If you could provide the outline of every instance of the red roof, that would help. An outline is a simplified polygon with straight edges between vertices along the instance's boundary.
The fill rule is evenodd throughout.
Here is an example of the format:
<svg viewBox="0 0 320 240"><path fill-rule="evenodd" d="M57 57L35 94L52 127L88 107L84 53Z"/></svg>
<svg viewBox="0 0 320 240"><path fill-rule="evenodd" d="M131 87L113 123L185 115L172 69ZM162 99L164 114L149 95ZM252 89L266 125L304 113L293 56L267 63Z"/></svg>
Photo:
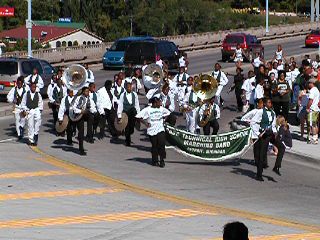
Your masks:
<svg viewBox="0 0 320 240"><path fill-rule="evenodd" d="M32 38L37 40L42 43L42 42L46 42L50 40L55 38L59 38L59 37L70 33L76 31L76 30L72 28L68 28L52 26L33 26L32 29ZM22 26L17 28L1 32L0 35L0 39L6 38L21 39L27 39L28 35L27 30L25 26Z"/></svg>

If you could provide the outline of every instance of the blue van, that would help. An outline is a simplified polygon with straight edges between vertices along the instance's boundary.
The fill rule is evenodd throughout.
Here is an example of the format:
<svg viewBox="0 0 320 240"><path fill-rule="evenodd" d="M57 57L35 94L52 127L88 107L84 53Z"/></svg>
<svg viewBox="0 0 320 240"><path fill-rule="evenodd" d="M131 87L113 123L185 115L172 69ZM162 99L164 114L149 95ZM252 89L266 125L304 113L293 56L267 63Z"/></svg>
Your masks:
<svg viewBox="0 0 320 240"><path fill-rule="evenodd" d="M137 41L149 40L153 40L153 38L151 37L128 37L124 38L121 38L115 41L111 47L107 51L104 55L102 60L103 64L103 68L106 70L112 68L123 68L124 66L124 56L125 50L126 50L130 43Z"/></svg>

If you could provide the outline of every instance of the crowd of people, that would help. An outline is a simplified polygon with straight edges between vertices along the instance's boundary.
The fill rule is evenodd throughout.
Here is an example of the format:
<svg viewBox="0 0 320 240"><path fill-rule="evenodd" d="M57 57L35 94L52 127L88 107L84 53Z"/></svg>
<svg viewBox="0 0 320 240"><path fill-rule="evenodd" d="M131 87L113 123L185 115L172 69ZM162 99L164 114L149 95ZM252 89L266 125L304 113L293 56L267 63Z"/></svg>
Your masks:
<svg viewBox="0 0 320 240"><path fill-rule="evenodd" d="M177 74L172 75L167 69L165 62L158 58L155 64L162 69L163 75L156 71L153 76L143 76L143 72L152 64L145 62L141 69L130 66L125 70L115 74L113 80L107 80L102 88L96 89L94 74L85 63L87 78L85 86L77 92L67 88L63 74L63 70L59 70L53 77L47 91L54 124L62 124L65 116L69 119L66 131L68 145L73 145L73 138L78 131L79 153L85 156L84 140L93 144L95 135L102 140L105 136L106 125L113 141L124 135L126 146L130 146L132 142L131 136L140 123L147 125L147 132L152 145L152 164L157 166L164 167L165 151L165 137L164 122L175 125L177 116L185 115L186 130L195 134L214 135L219 132L219 123L221 108L224 104L221 94L229 81L228 74L222 71L220 63L215 63L212 75L218 84L216 94L208 99L200 99L194 87L198 77L189 75L187 54L183 54L179 60L179 70ZM245 113L243 120L251 124L254 142L254 154L257 167L257 180L262 181L262 170L268 166L266 156L270 142L274 144L277 155L277 160L273 170L280 175L281 162L285 149L292 146L288 122L290 109L295 109L301 124L301 140L304 136L304 124L307 123L307 141L313 144L318 144L319 106L319 89L320 85L319 76L320 62L319 55L314 62L307 55L299 67L294 58L286 59L281 46L279 45L273 60L266 62L258 52L252 62L252 68L245 77L241 65L243 59L240 55L240 49L235 52L236 71L233 84L229 91L235 90L238 111ZM14 104L15 108L16 129L18 138L23 139L25 125L28 124L28 144L37 146L43 103L40 91L44 86L43 81L35 68L33 73L25 78L19 77L14 88L8 94L8 101ZM115 125L121 125L124 116L124 112L128 121L123 130L119 131ZM150 81L161 77L160 83L152 87ZM205 126L199 124L205 118ZM80 118L70 117L71 113ZM85 137L85 122L87 124Z"/></svg>

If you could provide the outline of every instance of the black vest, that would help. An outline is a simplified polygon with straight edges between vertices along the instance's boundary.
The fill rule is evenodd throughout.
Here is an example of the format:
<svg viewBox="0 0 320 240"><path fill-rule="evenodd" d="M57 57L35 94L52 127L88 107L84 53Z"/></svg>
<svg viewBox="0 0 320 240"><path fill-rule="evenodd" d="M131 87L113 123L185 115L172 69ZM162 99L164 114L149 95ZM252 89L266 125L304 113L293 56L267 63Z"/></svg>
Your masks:
<svg viewBox="0 0 320 240"><path fill-rule="evenodd" d="M56 103L61 103L61 101L63 97L63 89L61 85L60 90L60 92L58 92L58 86L56 86L53 91L53 96L52 96Z"/></svg>
<svg viewBox="0 0 320 240"><path fill-rule="evenodd" d="M132 94L132 104L129 103L127 98L126 93L124 93L123 104L123 111L127 112L127 111L131 110L130 109L135 107L135 96L133 92L129 93Z"/></svg>
<svg viewBox="0 0 320 240"><path fill-rule="evenodd" d="M37 84L38 84L39 78L39 74L37 74L37 78L36 76L34 83ZM29 79L29 84L33 83L32 80L33 75L31 74L30 78Z"/></svg>
<svg viewBox="0 0 320 240"><path fill-rule="evenodd" d="M24 94L25 94L26 90L25 92L25 87L22 87L23 89L21 96L19 94L17 90L17 87L15 87L14 97L15 99L15 103L16 105L20 105Z"/></svg>
<svg viewBox="0 0 320 240"><path fill-rule="evenodd" d="M36 92L32 101L31 96L31 94L29 90L27 93L26 105L28 109L34 109L40 107L38 106L39 100L39 94L40 93Z"/></svg>
<svg viewBox="0 0 320 240"><path fill-rule="evenodd" d="M70 104L68 99L69 97L70 96L66 96L65 99L65 111L68 116L69 114Z"/></svg>
<svg viewBox="0 0 320 240"><path fill-rule="evenodd" d="M122 87L121 86L121 90L122 91L118 92L117 87L115 84L114 89L114 94L117 98L118 99L119 99L121 94L124 92L124 88Z"/></svg>

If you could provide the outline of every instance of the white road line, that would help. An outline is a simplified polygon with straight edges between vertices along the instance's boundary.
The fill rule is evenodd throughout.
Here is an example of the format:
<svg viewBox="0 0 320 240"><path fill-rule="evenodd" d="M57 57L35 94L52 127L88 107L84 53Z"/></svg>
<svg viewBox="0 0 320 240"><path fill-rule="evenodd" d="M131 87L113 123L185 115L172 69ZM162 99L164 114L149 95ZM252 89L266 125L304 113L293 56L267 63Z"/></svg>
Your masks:
<svg viewBox="0 0 320 240"><path fill-rule="evenodd" d="M1 143L9 142L15 140L14 138L10 138L8 139L0 140L0 144Z"/></svg>

